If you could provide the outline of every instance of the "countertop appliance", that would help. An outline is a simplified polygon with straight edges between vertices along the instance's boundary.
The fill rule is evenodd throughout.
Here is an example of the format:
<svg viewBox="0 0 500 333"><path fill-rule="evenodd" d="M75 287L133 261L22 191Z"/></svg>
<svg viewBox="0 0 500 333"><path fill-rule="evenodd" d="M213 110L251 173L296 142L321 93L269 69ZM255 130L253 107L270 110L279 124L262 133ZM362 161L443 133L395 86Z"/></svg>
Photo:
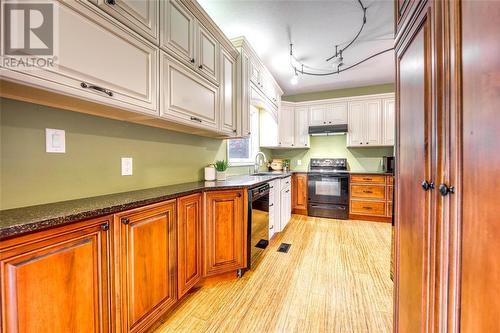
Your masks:
<svg viewBox="0 0 500 333"><path fill-rule="evenodd" d="M248 212L247 263L247 270L255 268L269 242L269 201L270 185L267 183L248 190Z"/></svg>
<svg viewBox="0 0 500 333"><path fill-rule="evenodd" d="M314 158L310 160L308 180L308 216L342 219L348 219L349 205L349 171L347 171L347 159L343 158L332 159L332 158Z"/></svg>
<svg viewBox="0 0 500 333"><path fill-rule="evenodd" d="M383 159L383 166L384 172L390 173L394 173L395 165L395 161L393 156L384 156Z"/></svg>

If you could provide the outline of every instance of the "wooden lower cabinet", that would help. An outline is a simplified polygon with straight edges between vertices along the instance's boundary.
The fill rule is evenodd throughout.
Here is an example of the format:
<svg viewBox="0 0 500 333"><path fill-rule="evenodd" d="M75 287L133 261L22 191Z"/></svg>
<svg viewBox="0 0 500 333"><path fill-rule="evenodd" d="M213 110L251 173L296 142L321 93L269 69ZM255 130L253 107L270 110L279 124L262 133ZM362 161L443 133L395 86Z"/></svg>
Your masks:
<svg viewBox="0 0 500 333"><path fill-rule="evenodd" d="M121 332L142 332L148 329L153 323L177 302L177 286L176 219L176 200L169 201L115 214L115 223L117 235L115 243L119 260L118 273L121 278L120 284L121 318L118 318L122 326Z"/></svg>
<svg viewBox="0 0 500 333"><path fill-rule="evenodd" d="M308 179L306 173L302 174L297 173L292 175L292 209L293 213L307 215L308 191Z"/></svg>
<svg viewBox="0 0 500 333"><path fill-rule="evenodd" d="M350 219L373 220L371 221L392 222L393 182L393 176L386 175L354 174L350 176L350 213L349 215Z"/></svg>
<svg viewBox="0 0 500 333"><path fill-rule="evenodd" d="M177 213L178 219L177 236L178 244L177 248L178 258L178 297L180 298L199 282L202 276L201 238L202 220L202 194L199 193L177 199Z"/></svg>
<svg viewBox="0 0 500 333"><path fill-rule="evenodd" d="M112 330L109 315L109 292L108 265L109 227L111 218L110 216L52 229L0 242L1 306L2 332L54 332L108 332Z"/></svg>
<svg viewBox="0 0 500 333"><path fill-rule="evenodd" d="M246 248L247 226L246 192L243 190L225 190L223 191L210 191L205 193L205 221L203 230L204 240L204 265L203 270L204 276L209 276L234 271L238 269L246 267Z"/></svg>

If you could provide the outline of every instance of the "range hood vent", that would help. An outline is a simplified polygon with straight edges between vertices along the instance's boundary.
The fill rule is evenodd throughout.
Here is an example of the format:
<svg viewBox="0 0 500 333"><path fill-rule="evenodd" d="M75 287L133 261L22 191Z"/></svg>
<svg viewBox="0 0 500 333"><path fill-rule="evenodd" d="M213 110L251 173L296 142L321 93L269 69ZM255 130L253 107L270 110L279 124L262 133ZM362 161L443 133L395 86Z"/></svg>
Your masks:
<svg viewBox="0 0 500 333"><path fill-rule="evenodd" d="M341 124L339 125L330 125L314 126L310 126L308 131L310 135L317 136L338 135L342 135L347 133L348 129L348 128L347 124Z"/></svg>

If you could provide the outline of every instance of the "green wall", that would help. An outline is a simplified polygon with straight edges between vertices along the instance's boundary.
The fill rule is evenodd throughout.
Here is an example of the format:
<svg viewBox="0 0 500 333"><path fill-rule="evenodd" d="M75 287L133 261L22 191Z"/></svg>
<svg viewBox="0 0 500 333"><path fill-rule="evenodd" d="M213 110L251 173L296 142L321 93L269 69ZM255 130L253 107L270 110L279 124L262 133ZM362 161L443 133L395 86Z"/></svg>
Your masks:
<svg viewBox="0 0 500 333"><path fill-rule="evenodd" d="M340 135L338 136L311 136L310 149L273 150L272 157L274 158L291 159L291 170L307 170L310 158L347 158L351 171L373 172L378 171L382 171L382 156L393 156L393 147L346 148L346 135ZM298 160L303 161L299 167Z"/></svg>
<svg viewBox="0 0 500 333"><path fill-rule="evenodd" d="M6 99L0 99L1 134L0 209L5 209L119 192L199 180L203 178L203 167L217 159L226 158L226 143L222 140L207 138L72 112ZM66 133L66 154L45 153L45 128L65 129ZM133 157L133 176L120 176L121 157ZM229 174L248 173L248 166L229 169Z"/></svg>
<svg viewBox="0 0 500 333"><path fill-rule="evenodd" d="M389 84L384 84L368 86L342 89L327 91L307 93L295 95L285 96L282 97L282 101L297 102L327 99L334 98L347 97L365 95L385 93L395 92L395 87L394 83L387 83Z"/></svg>

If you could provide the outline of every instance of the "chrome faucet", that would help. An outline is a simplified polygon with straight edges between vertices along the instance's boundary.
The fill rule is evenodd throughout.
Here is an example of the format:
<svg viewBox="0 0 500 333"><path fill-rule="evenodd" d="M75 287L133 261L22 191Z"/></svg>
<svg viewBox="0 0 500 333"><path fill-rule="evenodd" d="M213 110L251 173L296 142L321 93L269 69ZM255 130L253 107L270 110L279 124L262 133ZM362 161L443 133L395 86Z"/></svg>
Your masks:
<svg viewBox="0 0 500 333"><path fill-rule="evenodd" d="M262 152L260 151L256 154L255 158L254 171L254 173L258 173L260 168L263 164L264 163L268 162L267 161L265 154ZM262 158L259 158L260 157Z"/></svg>

